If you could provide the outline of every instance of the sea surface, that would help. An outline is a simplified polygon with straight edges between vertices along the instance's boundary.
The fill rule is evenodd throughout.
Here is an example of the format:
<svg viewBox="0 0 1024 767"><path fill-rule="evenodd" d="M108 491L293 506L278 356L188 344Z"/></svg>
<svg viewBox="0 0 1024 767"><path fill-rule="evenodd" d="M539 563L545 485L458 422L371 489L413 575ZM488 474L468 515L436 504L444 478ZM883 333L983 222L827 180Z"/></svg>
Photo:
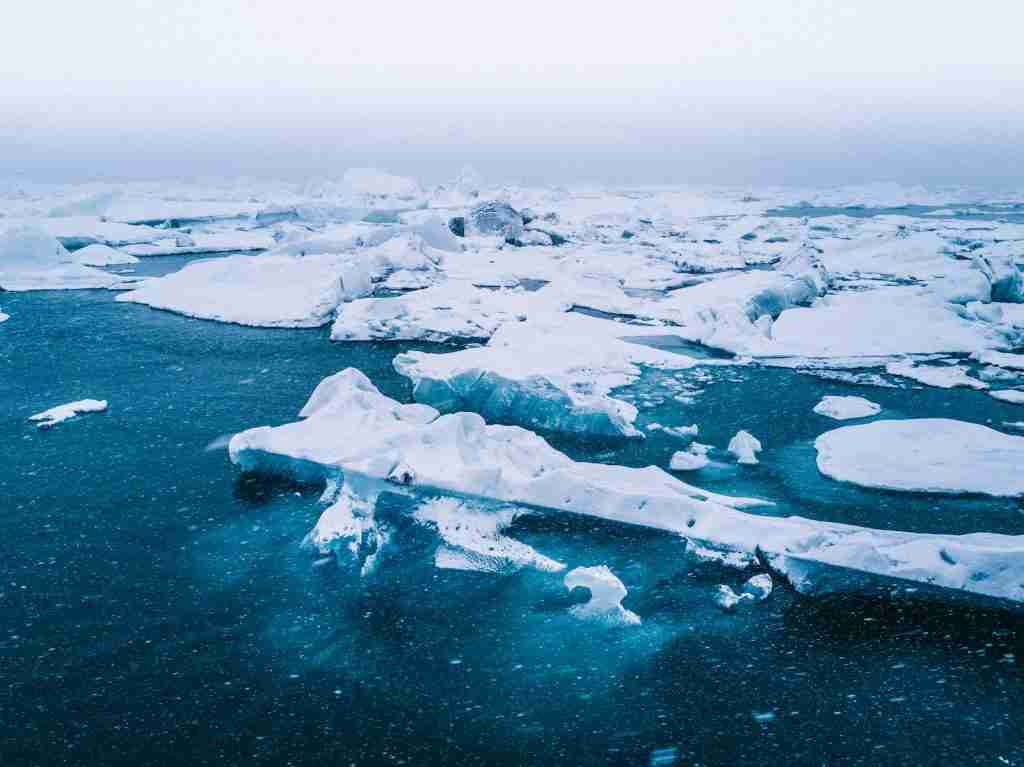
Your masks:
<svg viewBox="0 0 1024 767"><path fill-rule="evenodd" d="M390 368L395 353L427 344L330 344L327 331L248 328L196 320L115 301L112 291L5 293L1 306L12 318L0 326L0 752L1 765L415 765L1024 764L1024 619L1010 612L908 599L801 598L780 583L769 600L748 611L725 615L711 603L716 584L740 585L749 574L689 560L682 541L668 534L564 514L538 514L518 521L510 534L569 566L607 564L630 590L624 605L642 618L641 626L609 626L579 620L568 609L586 596L565 590L561 574L526 571L505 575L437 569L435 534L411 520L401 498L384 498L380 512L394 533L377 569L365 576L343 559L324 558L301 544L321 512L319 489L240 475L226 457L225 437L245 428L291 421L321 378L352 365L364 371L385 394L408 401L411 387ZM684 480L721 492L770 498L779 505L767 511L909 531L1024 533L1024 509L1019 501L872 492L826 480L815 470L813 438L838 424L810 412L823 394L861 394L883 405L883 417L945 416L994 425L1022 420L1019 409L972 391L851 386L783 369L723 366L669 375L652 371L623 394L644 407L641 424L700 425L700 441L721 447L742 427L765 443L759 467L738 467L724 460ZM679 442L662 431L640 443L552 438L557 447L586 460L665 466ZM109 410L40 431L26 419L35 412L86 396L109 400ZM152 259L136 268L141 275L179 268L185 260Z"/></svg>

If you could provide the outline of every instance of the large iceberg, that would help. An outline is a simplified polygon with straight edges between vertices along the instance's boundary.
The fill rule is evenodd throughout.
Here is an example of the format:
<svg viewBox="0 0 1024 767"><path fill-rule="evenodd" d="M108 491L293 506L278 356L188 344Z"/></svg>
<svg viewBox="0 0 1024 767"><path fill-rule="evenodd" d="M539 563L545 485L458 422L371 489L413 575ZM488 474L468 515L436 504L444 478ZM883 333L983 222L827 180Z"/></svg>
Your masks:
<svg viewBox="0 0 1024 767"><path fill-rule="evenodd" d="M245 471L276 473L306 480L325 479L344 486L345 504L329 506L317 524L317 544L326 546L333 538L365 540L373 522L375 497L384 488L399 492L440 492L485 503L516 504L655 528L678 534L704 556L718 556L727 564L746 566L760 562L787 579L795 589L806 595L913 585L922 592L945 593L950 590L1017 603L1024 602L1024 537L981 533L958 536L883 531L793 517L781 518L744 512L765 502L717 495L681 482L659 469L575 462L532 433L517 427L487 425L479 415L464 413L441 415L426 405L400 403L382 395L362 373L350 368L322 381L301 413L301 420L278 427L257 427L233 436L228 449L233 462ZM1010 481L1007 461L1003 474Z"/></svg>

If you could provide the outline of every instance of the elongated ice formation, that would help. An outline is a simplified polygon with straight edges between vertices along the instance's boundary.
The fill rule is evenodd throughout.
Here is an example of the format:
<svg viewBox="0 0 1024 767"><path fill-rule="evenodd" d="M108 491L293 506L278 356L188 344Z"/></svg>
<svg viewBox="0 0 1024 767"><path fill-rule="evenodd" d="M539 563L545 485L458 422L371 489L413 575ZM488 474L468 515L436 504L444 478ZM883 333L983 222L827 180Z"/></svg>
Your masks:
<svg viewBox="0 0 1024 767"><path fill-rule="evenodd" d="M106 400L84 399L51 408L31 416L29 420L36 422L39 429L46 429L84 413L101 412L107 410L108 404Z"/></svg>
<svg viewBox="0 0 1024 767"><path fill-rule="evenodd" d="M395 489L440 491L459 496L584 515L678 533L697 549L735 565L766 564L803 594L887 588L910 581L922 591L945 589L1016 602L1024 602L1024 537L984 533L956 536L884 531L793 517L779 518L741 511L765 502L713 494L683 483L656 467L638 468L573 461L531 432L515 427L487 425L479 415L464 413L441 415L423 404L404 405L382 395L362 373L350 368L324 380L311 398L300 421L277 427L259 427L234 435L229 446L231 460L243 470L276 473L307 480L342 476L362 505L373 500L376 489L359 489L360 483L380 483ZM326 511L310 539L320 546L341 535L363 536L364 524L349 524L347 511L338 525Z"/></svg>
<svg viewBox="0 0 1024 767"><path fill-rule="evenodd" d="M813 412L837 420L859 419L876 415L882 410L879 405L864 398L855 396L826 396L814 407Z"/></svg>

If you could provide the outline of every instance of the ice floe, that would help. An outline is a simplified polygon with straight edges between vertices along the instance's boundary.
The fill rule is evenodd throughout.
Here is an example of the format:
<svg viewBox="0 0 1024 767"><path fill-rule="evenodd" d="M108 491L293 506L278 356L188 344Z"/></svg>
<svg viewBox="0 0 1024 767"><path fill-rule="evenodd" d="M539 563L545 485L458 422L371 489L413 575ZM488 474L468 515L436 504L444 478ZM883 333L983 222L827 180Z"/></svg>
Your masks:
<svg viewBox="0 0 1024 767"><path fill-rule="evenodd" d="M35 224L21 224L0 232L0 289L12 291L105 288L116 286L122 280L115 275L78 263L70 253L43 227Z"/></svg>
<svg viewBox="0 0 1024 767"><path fill-rule="evenodd" d="M985 426L951 419L883 420L861 425L847 426L822 434L815 442L818 468L823 474L837 480L874 488L904 491L942 493L974 493L1014 497L1024 495L1024 438L1001 433Z"/></svg>
<svg viewBox="0 0 1024 767"><path fill-rule="evenodd" d="M889 363L886 367L886 372L890 375L904 377L926 385L941 388L963 387L982 390L989 388L988 384L970 376L965 368L958 365L919 365L911 361Z"/></svg>
<svg viewBox="0 0 1024 767"><path fill-rule="evenodd" d="M881 411L881 406L862 397L854 396L839 396L827 395L812 410L816 413L837 420L843 420L864 418L876 415Z"/></svg>
<svg viewBox="0 0 1024 767"><path fill-rule="evenodd" d="M85 413L102 412L107 410L108 404L107 400L83 399L51 408L31 416L29 420L37 423L38 428L46 429Z"/></svg>
<svg viewBox="0 0 1024 767"><path fill-rule="evenodd" d="M759 463L756 454L762 450L761 442L747 431L741 430L731 439L727 447L727 451L735 457L738 463L748 465L753 465Z"/></svg>

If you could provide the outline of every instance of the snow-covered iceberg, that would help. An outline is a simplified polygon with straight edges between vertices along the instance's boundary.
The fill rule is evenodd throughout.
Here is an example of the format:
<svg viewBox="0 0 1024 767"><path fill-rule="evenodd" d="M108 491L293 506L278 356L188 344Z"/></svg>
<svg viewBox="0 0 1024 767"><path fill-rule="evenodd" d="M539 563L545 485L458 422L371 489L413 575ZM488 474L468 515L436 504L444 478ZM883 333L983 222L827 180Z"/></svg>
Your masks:
<svg viewBox="0 0 1024 767"><path fill-rule="evenodd" d="M862 397L854 396L839 396L827 395L812 410L816 413L837 420L844 420L864 418L876 415L881 411L881 406Z"/></svg>

